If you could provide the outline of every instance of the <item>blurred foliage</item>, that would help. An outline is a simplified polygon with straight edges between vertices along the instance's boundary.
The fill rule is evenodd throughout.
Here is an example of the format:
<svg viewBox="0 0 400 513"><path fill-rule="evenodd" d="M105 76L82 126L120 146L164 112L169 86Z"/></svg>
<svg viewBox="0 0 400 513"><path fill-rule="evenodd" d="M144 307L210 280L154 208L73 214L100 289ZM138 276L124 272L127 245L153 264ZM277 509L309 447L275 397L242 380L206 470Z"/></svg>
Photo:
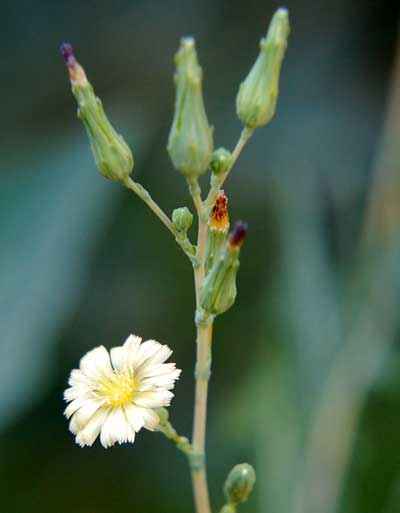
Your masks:
<svg viewBox="0 0 400 513"><path fill-rule="evenodd" d="M176 1L54 2L10 2L2 5L1 57L2 65L2 148L0 172L0 323L3 329L0 350L0 512L117 513L128 511L175 513L192 511L190 480L183 457L158 435L142 432L134 446L82 449L75 446L63 415L62 393L69 373L83 353L102 342L109 347L120 344L130 332L169 343L173 348L176 363L184 370L170 414L179 432L190 433L193 386L194 340L192 270L167 232L139 200L116 184L107 182L96 172L84 131L75 117L75 106L57 48L65 37L72 42L112 120L134 150L136 175L167 212L189 203L184 182L170 165L165 148L173 112L173 56L182 35L194 34L203 70L207 113L215 129L216 144L232 148L241 130L233 107L238 85L249 69L276 3L257 0ZM249 235L242 252L236 305L216 323L208 437L209 475L213 504L223 505L222 484L230 467L243 460L255 465L259 477L253 495L242 511L291 513L313 413L335 355L347 341L348 325L359 308L347 288L358 268L359 246L382 127L396 45L398 5L385 2L311 2L288 1L292 31L283 71L276 119L253 137L226 185L232 220L240 218L250 223ZM400 382L399 344L392 345L362 413L340 506L341 513L395 513L399 510ZM396 259L390 267L389 283L397 278Z"/></svg>

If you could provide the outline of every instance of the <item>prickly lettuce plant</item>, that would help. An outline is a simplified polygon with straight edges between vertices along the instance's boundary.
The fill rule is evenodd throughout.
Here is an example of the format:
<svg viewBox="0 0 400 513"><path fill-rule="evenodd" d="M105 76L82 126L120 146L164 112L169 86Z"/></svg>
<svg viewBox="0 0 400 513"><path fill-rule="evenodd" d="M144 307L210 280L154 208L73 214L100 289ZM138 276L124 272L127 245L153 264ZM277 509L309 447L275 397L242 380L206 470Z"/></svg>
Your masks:
<svg viewBox="0 0 400 513"><path fill-rule="evenodd" d="M107 350L103 345L89 351L71 373L65 399L68 403L65 413L78 444L91 446L98 437L104 447L127 442L133 443L138 432L143 428L160 432L173 442L187 457L192 477L196 513L211 513L206 473L206 421L208 386L211 366L213 326L216 317L227 311L235 301L237 293L236 280L239 267L239 256L247 231L247 224L239 221L229 232L228 198L222 189L245 145L256 129L266 125L274 115L277 101L280 71L289 33L288 12L281 8L273 16L266 37L261 40L259 55L239 88L236 103L237 114L244 127L232 152L222 147L214 150L213 129L208 120L202 92L203 72L199 65L194 39L187 37L182 39L175 57L176 70L174 78L176 88L175 109L167 149L173 165L183 176L187 183L197 217L198 232L195 244L189 239L189 231L194 217L187 206L176 208L169 217L153 199L148 191L132 177L134 162L131 149L111 124L82 67L76 59L71 44L64 43L61 48L78 108L78 116L84 123L98 170L105 178L119 182L142 199L170 232L193 268L196 303L195 320L197 333L196 340L195 391L192 439L177 434L166 409L173 396L171 391L181 371L172 363L165 363L172 353L169 347L152 340L143 341L139 336L130 335L123 345ZM239 504L247 499L255 482L255 471L248 463L235 465L226 479L224 489L226 501L220 513L235 513ZM210 189L203 199L198 178L210 171Z"/></svg>

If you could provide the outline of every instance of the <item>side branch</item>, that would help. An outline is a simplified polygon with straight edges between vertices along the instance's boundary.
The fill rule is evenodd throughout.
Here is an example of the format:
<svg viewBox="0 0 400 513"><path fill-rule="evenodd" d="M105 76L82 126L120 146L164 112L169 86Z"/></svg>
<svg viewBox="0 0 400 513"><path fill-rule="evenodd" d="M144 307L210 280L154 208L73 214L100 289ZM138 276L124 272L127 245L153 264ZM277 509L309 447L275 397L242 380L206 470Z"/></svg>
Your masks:
<svg viewBox="0 0 400 513"><path fill-rule="evenodd" d="M149 192L140 184L136 182L129 177L128 177L122 182L125 186L136 194L150 208L166 227L174 237L176 241L193 265L195 265L197 261L194 254L195 250L193 246L187 238L182 238L181 234L178 233L172 221L167 215L151 197Z"/></svg>
<svg viewBox="0 0 400 513"><path fill-rule="evenodd" d="M231 158L228 169L224 173L219 176L215 176L212 182L210 190L204 204L206 210L208 214L214 205L219 191L223 185L229 174L236 162L246 144L252 135L255 130L250 128L244 127L242 131L238 141L232 153Z"/></svg>

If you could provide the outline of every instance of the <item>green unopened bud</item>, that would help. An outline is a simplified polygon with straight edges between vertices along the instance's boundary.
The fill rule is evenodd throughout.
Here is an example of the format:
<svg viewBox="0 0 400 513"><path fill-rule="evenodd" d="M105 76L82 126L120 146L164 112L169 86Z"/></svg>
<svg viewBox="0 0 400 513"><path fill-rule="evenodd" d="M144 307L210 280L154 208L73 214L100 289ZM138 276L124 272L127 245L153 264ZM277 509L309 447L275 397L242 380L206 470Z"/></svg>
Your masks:
<svg viewBox="0 0 400 513"><path fill-rule="evenodd" d="M228 199L223 190L220 190L210 216L208 223L208 235L206 253L205 269L207 274L219 257L226 244L227 237L229 228Z"/></svg>
<svg viewBox="0 0 400 513"><path fill-rule="evenodd" d="M287 45L287 41L290 30L288 16L288 11L283 8L279 8L275 13L271 21L266 38L261 40L260 45L260 52L258 57L245 80L240 86L236 102L237 114L245 126L252 129L263 126L269 122L275 113L276 104L278 95L280 71Z"/></svg>
<svg viewBox="0 0 400 513"><path fill-rule="evenodd" d="M231 160L231 155L230 151L222 147L213 152L212 159L211 158L210 166L214 174L218 175L224 173L228 170Z"/></svg>
<svg viewBox="0 0 400 513"><path fill-rule="evenodd" d="M177 232L185 232L189 229L192 224L193 220L193 216L187 207L181 207L174 210L172 214L172 220Z"/></svg>
<svg viewBox="0 0 400 513"><path fill-rule="evenodd" d="M131 151L121 135L116 132L105 115L101 102L95 95L94 91L86 76L85 71L75 58L71 45L64 43L61 48L65 63L67 67L72 87L72 91L78 103L78 117L82 120L85 125L90 142L93 155L98 168L101 174L108 179L123 181L131 174L134 165Z"/></svg>
<svg viewBox="0 0 400 513"><path fill-rule="evenodd" d="M200 291L200 302L203 309L207 313L215 316L226 312L233 304L235 300L237 292L236 285L236 277L239 266L239 255L240 249L247 231L247 225L243 223L238 222L229 237L224 249L221 253L206 277Z"/></svg>
<svg viewBox="0 0 400 513"><path fill-rule="evenodd" d="M231 504L227 504L223 506L223 507L220 511L220 513L236 513L237 509L236 506L235 506Z"/></svg>
<svg viewBox="0 0 400 513"><path fill-rule="evenodd" d="M229 503L236 505L247 500L254 486L256 479L256 475L252 466L246 463L236 465L232 468L228 475L224 485L224 492L228 502Z"/></svg>
<svg viewBox="0 0 400 513"><path fill-rule="evenodd" d="M175 167L188 178L197 178L206 172L211 159L213 148L212 127L209 126L202 95L202 71L198 63L194 38L183 38L179 49L175 57L176 73L174 78L176 86L175 112L167 147L170 157Z"/></svg>

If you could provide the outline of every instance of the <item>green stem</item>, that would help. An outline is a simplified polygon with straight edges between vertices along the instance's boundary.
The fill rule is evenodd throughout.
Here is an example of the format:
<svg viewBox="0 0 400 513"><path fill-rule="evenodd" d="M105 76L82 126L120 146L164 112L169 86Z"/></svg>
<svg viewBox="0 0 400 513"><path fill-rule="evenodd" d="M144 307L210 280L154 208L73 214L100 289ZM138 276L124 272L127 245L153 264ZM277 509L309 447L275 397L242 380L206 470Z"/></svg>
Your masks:
<svg viewBox="0 0 400 513"><path fill-rule="evenodd" d="M210 190L204 204L205 209L208 215L214 205L219 191L223 185L233 167L242 151L244 147L252 135L255 130L250 128L244 127L242 131L238 141L233 151L231 156L231 160L228 168L225 173L213 177Z"/></svg>
<svg viewBox="0 0 400 513"><path fill-rule="evenodd" d="M160 423L157 430L170 440L176 445L177 449L183 452L188 457L190 462L194 458L194 453L193 448L189 441L187 437L180 436L172 425L169 421L165 421Z"/></svg>
<svg viewBox="0 0 400 513"><path fill-rule="evenodd" d="M208 384L210 375L211 357L212 324L201 319L200 291L205 275L205 255L207 239L207 223L199 185L197 179L188 181L189 188L198 216L197 264L194 268L194 274L196 298L196 317L197 335L196 339L197 349L195 377L196 381L192 445L196 458L190 462L194 497L197 513L211 513L205 463L206 418L207 409Z"/></svg>
<svg viewBox="0 0 400 513"><path fill-rule="evenodd" d="M197 356L195 376L196 380L195 401L194 412L192 445L194 451L199 457L195 464L191 465L192 479L194 493L197 513L211 513L206 473L205 459L206 422L207 412L208 383L210 378L211 356L212 324L205 324L201 321L197 327Z"/></svg>
<svg viewBox="0 0 400 513"><path fill-rule="evenodd" d="M175 238L176 241L192 263L194 265L196 265L197 261L195 254L195 247L190 242L187 237L182 237L176 230L173 223L167 215L151 197L149 192L140 184L128 177L123 183L124 185L142 199L146 204L155 214L167 228Z"/></svg>
<svg viewBox="0 0 400 513"><path fill-rule="evenodd" d="M151 197L148 191L140 184L134 181L129 177L122 183L142 199L156 215L172 234L176 238L177 233L173 224L169 217L165 213Z"/></svg>
<svg viewBox="0 0 400 513"><path fill-rule="evenodd" d="M188 179L188 185L198 216L197 265L193 266L194 272L196 299L197 351L195 377L196 381L192 444L193 450L197 457L191 464L192 482L197 513L211 513L205 463L205 450L208 386L211 370L212 319L204 317L200 302L200 290L205 277L205 260L208 226L208 218L211 210L215 203L219 190L225 181L249 138L253 134L253 129L244 128L232 154L229 168L225 173L214 180L208 195L204 203L201 199L201 191L197 179Z"/></svg>

